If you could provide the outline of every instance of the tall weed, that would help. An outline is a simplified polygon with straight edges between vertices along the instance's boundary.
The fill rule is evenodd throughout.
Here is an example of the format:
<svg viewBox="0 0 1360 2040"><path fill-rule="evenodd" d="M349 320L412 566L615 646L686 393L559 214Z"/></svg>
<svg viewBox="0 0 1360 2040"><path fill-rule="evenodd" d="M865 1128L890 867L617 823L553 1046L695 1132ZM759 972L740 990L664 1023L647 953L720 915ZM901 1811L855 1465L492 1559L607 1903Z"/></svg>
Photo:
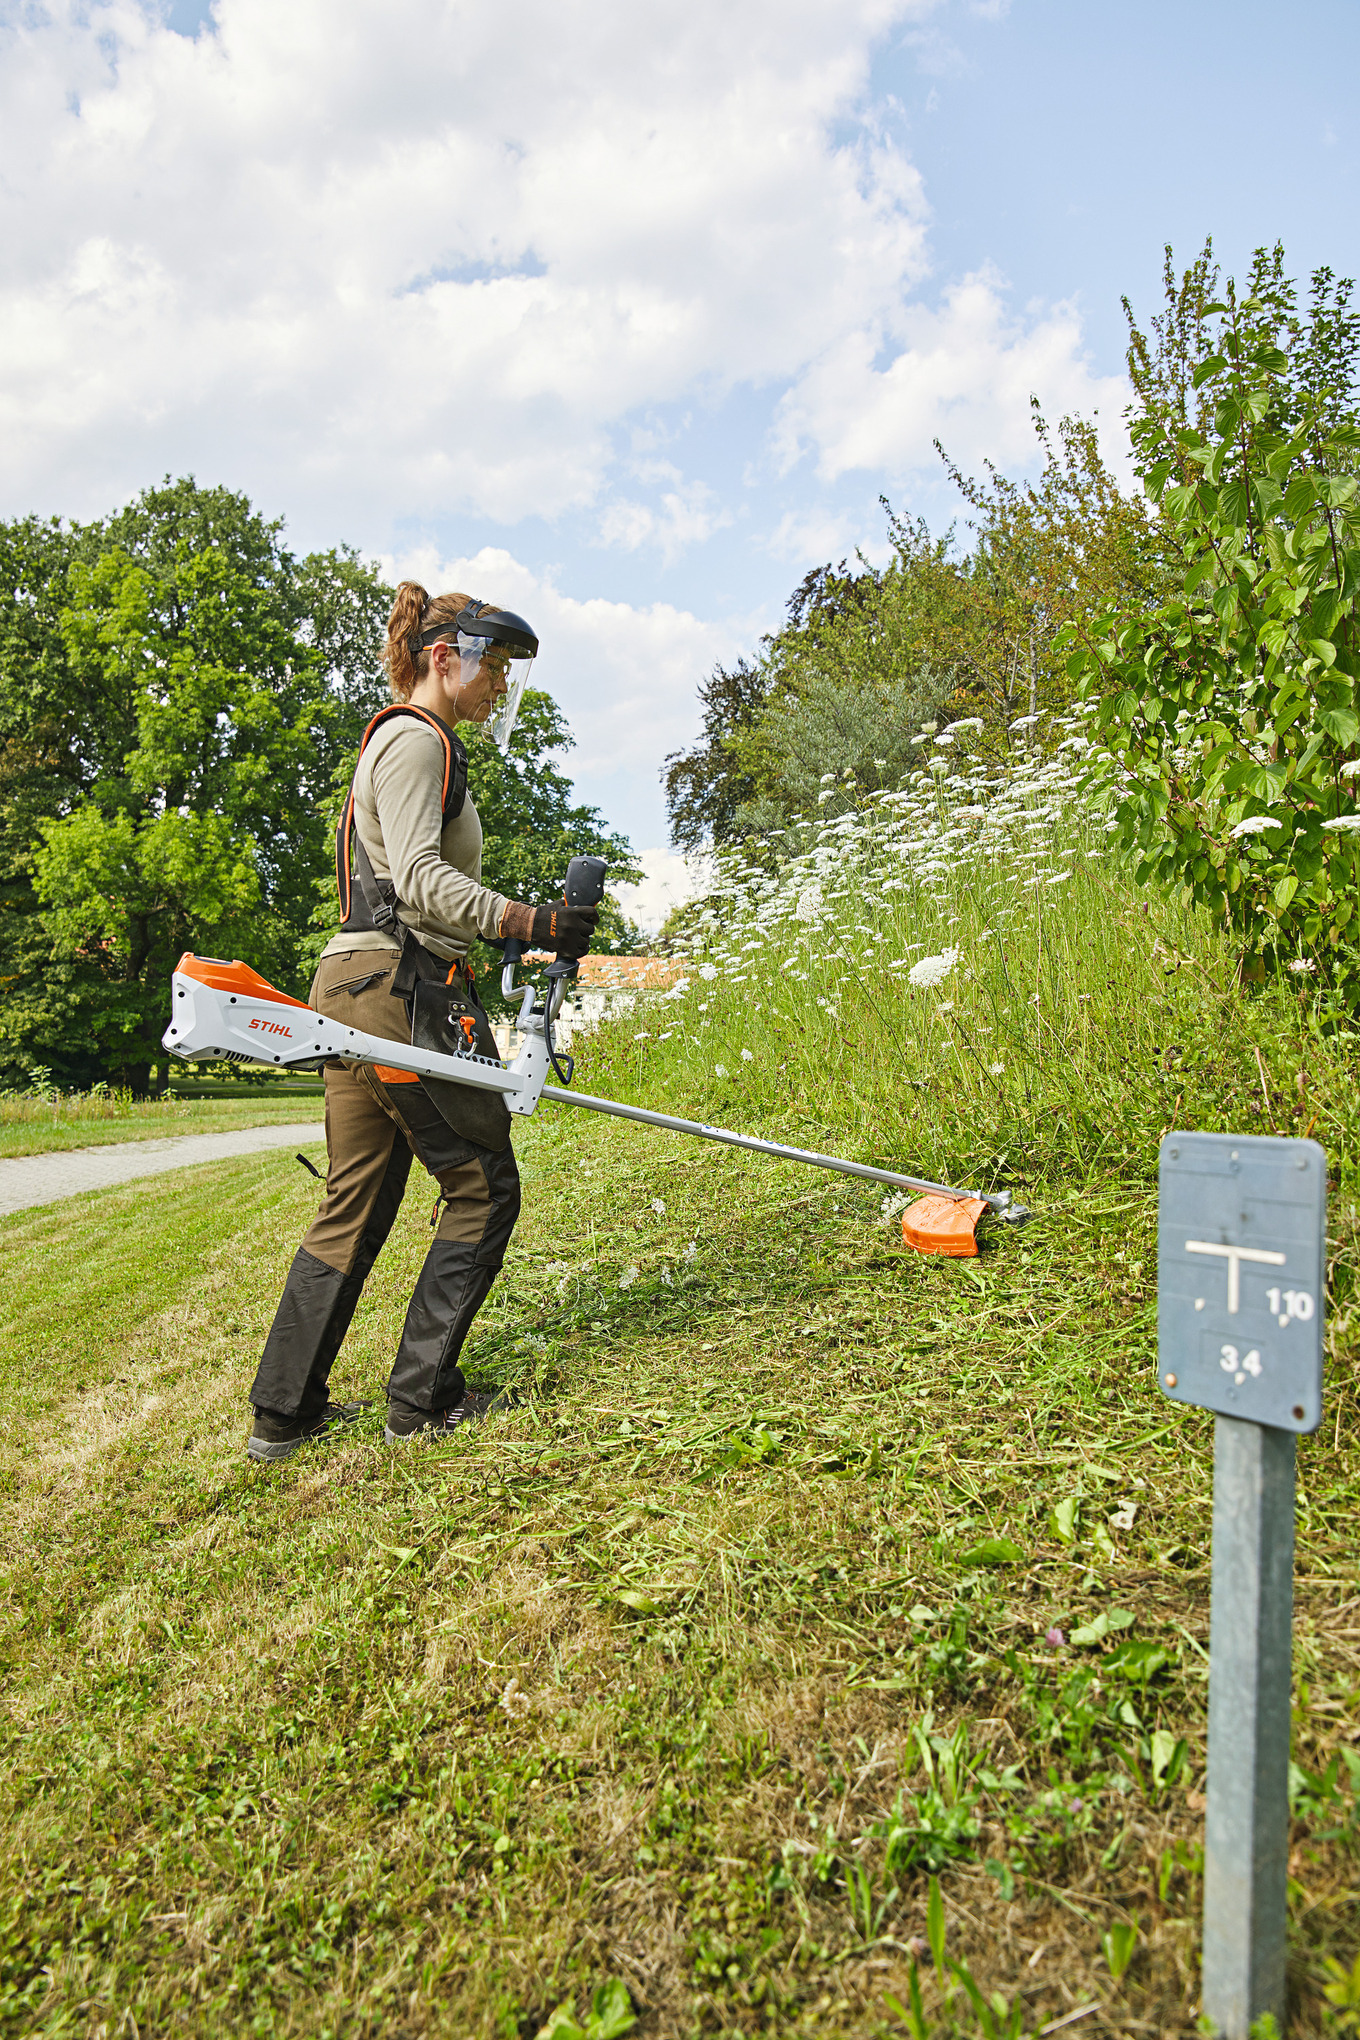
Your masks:
<svg viewBox="0 0 1360 2040"><path fill-rule="evenodd" d="M967 762L968 723L918 740L929 761L901 787L825 822L806 820L720 858L715 883L677 937L688 972L664 998L607 1026L587 1048L580 1081L606 1083L614 1095L692 1109L715 1121L833 1138L857 1158L898 1161L923 1174L987 1186L1054 1171L1082 1180L1099 1171L1151 1175L1160 1136L1172 1125L1303 1133L1349 1150L1356 1117L1347 1074L1354 1034L1324 1037L1314 1019L1307 982L1283 980L1250 997L1237 985L1231 949L1201 912L1144 897L1117 861L1104 802L1091 790L1090 745L1079 718L1055 725L1056 747L1046 756L1022 754L1004 771Z"/></svg>

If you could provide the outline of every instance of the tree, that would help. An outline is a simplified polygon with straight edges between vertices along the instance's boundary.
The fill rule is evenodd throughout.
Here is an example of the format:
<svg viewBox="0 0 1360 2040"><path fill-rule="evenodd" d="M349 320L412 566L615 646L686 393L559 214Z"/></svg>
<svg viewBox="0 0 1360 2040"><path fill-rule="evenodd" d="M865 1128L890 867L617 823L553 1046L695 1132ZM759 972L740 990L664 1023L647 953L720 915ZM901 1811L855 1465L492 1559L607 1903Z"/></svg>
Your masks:
<svg viewBox="0 0 1360 2040"><path fill-rule="evenodd" d="M336 760L356 735L366 705L358 644L381 616L391 598L374 572L345 551L298 562L281 546L280 525L257 516L245 498L186 480L148 491L106 523L80 528L18 521L0 534L0 887L0 953L9 982L0 1015L0 1067L10 1078L40 1064L77 1084L100 1073L144 1089L157 1062L169 968L182 948L235 949L295 985L315 874L329 854L320 812Z"/></svg>
<svg viewBox="0 0 1360 2040"><path fill-rule="evenodd" d="M732 739L752 727L771 684L765 671L742 658L730 672L719 664L698 689L703 713L703 738L694 748L667 756L663 780L672 842L692 852L711 841L722 842L731 834L738 810L757 795L756 782L733 755Z"/></svg>
<svg viewBox="0 0 1360 2040"><path fill-rule="evenodd" d="M1149 338L1131 321L1129 364L1137 401L1132 427L1135 457L1175 579L1169 596L1149 609L1112 600L1090 625L1069 631L1069 672L1095 706L1095 724L1117 763L1115 815L1138 876L1199 902L1234 933L1247 979L1285 961L1303 978L1318 976L1350 1004L1360 986L1356 887L1360 874L1360 816L1354 805L1360 734L1360 503L1357 499L1360 429L1354 402L1360 321L1350 309L1352 285L1317 270L1304 313L1279 248L1256 251L1244 293L1230 281L1220 296L1210 247L1177 283L1167 250L1166 305Z"/></svg>

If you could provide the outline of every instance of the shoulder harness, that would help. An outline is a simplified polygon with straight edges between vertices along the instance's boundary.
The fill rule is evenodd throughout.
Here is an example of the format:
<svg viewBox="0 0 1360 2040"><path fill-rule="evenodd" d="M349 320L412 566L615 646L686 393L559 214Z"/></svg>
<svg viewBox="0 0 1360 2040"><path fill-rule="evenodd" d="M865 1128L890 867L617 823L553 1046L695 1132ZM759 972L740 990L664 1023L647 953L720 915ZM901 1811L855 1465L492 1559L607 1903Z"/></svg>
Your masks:
<svg viewBox="0 0 1360 2040"><path fill-rule="evenodd" d="M341 929L347 932L378 932L403 937L397 911L402 905L391 882L378 879L354 822L355 793L352 783L337 824L335 842L335 865ZM427 710L400 702L382 710L371 719L360 741L359 758L378 727L394 717L413 717L435 730L443 745L442 827L460 814L466 798L468 755L461 741L442 720Z"/></svg>

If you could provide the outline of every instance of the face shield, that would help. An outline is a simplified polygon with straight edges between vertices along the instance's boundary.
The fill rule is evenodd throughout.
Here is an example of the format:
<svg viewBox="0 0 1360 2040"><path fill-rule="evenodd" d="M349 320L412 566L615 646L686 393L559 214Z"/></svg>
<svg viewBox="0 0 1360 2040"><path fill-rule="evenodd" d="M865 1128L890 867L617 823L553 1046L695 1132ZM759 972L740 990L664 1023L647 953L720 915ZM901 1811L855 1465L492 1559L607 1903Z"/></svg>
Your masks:
<svg viewBox="0 0 1360 2040"><path fill-rule="evenodd" d="M523 618L513 613L473 601L458 616L458 646L464 683L471 683L482 669L482 660L490 658L505 673L506 691L494 701L492 709L483 726L503 755L507 754L538 645L537 637Z"/></svg>

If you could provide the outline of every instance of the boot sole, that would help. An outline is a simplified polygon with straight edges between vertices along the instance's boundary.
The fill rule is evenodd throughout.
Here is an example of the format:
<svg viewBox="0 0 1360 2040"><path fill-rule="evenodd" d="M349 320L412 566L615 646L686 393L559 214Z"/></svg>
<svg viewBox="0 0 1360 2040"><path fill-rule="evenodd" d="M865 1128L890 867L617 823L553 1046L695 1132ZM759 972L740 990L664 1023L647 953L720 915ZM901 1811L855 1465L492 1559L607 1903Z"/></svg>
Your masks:
<svg viewBox="0 0 1360 2040"><path fill-rule="evenodd" d="M250 1458L258 1461L277 1462L285 1459L293 1454L305 1441L301 1438L285 1441L267 1441L250 1436L247 1440L247 1453Z"/></svg>

